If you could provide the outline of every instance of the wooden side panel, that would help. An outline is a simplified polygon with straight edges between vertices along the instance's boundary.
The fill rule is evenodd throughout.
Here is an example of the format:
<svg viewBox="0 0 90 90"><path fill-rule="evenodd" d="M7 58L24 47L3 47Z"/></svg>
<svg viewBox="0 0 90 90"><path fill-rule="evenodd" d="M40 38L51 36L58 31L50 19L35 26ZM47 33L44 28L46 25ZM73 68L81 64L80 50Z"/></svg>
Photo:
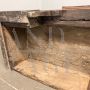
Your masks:
<svg viewBox="0 0 90 90"><path fill-rule="evenodd" d="M15 62L19 62L23 60L25 60L25 58L23 54L21 52L19 47L16 42L18 41L14 40L14 38L13 38L11 33L14 32L9 28L7 28L3 26L3 31L5 39L5 43L6 41L5 45L7 49L8 57L8 59L11 64L12 67L15 63Z"/></svg>

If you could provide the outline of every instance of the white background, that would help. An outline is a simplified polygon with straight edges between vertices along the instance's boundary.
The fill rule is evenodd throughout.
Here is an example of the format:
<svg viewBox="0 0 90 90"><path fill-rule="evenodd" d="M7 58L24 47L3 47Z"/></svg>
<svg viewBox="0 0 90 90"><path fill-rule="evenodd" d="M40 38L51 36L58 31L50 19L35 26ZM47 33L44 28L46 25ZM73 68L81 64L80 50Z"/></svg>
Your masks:
<svg viewBox="0 0 90 90"><path fill-rule="evenodd" d="M63 5L64 6L73 6L86 5L90 5L90 0L43 0L42 3L43 1L42 6L41 10L42 9L61 9Z"/></svg>
<svg viewBox="0 0 90 90"><path fill-rule="evenodd" d="M29 10L40 9L41 7L41 0L0 0L0 11L9 11L16 10L14 11L19 10Z"/></svg>
<svg viewBox="0 0 90 90"><path fill-rule="evenodd" d="M60 9L63 7L61 6L66 6L81 5L90 5L90 0L0 0L0 11L11 11L16 10L14 11L19 10L35 10L36 9L45 10Z"/></svg>

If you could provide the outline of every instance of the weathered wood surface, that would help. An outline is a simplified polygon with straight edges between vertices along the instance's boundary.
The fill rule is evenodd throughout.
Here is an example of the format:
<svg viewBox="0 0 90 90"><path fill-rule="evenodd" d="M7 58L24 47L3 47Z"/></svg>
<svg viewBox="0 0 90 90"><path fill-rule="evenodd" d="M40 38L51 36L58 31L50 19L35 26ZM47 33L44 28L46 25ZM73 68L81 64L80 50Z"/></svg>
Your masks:
<svg viewBox="0 0 90 90"><path fill-rule="evenodd" d="M42 11L36 10L32 10L30 11L10 11L4 12L0 12L0 22L12 22L25 23L29 23L27 19L29 17L34 18L32 17L46 16L60 16L61 15L58 9L58 12L57 10L55 11Z"/></svg>
<svg viewBox="0 0 90 90"><path fill-rule="evenodd" d="M90 18L90 6L66 6L62 8L63 10L63 15L62 16L63 20L90 20L89 16Z"/></svg>
<svg viewBox="0 0 90 90"><path fill-rule="evenodd" d="M26 27L29 26L31 28L39 26L44 24L48 24L50 23L51 25L51 21L56 25L56 24L60 25L65 24L63 25L67 25L69 23L70 25L75 26L86 27L90 27L89 23L90 19L90 6L82 7L84 6L80 7L79 6L77 7L64 7L63 10L59 10L47 11L34 10L30 11L14 11L0 12L0 22L7 23L9 23L5 25L9 25L10 23L10 26L15 27L24 27L22 26ZM49 20L50 18L51 20ZM68 23L67 22L68 20Z"/></svg>
<svg viewBox="0 0 90 90"><path fill-rule="evenodd" d="M79 20L77 21L81 20L84 21L82 20L87 21L89 21L90 19L90 9L86 10L82 10L84 9L80 10L62 10L62 17L61 15L60 20L66 20L64 21L68 20L68 21L72 20L70 21L75 20Z"/></svg>
<svg viewBox="0 0 90 90"><path fill-rule="evenodd" d="M43 62L42 61L32 60L27 60L25 61L24 61L20 63L16 66L14 68L15 70L23 74L24 75L34 79L43 83L59 90L87 90L88 85L90 77L80 72L75 71L59 67L60 66L56 66L52 64ZM45 67L46 66L48 67Z"/></svg>
<svg viewBox="0 0 90 90"><path fill-rule="evenodd" d="M31 32L33 33L36 38L37 39L33 39L33 38L29 33L28 35L28 39L27 37L28 42L28 46L30 46L28 50L28 55L26 50L26 54L29 56L30 55L31 55L30 57L36 60L40 60L46 62L61 66L62 67L68 68L82 72L87 74L90 75L90 41L89 43L90 39L90 28L82 28L74 27L58 26L54 27L53 25L52 30L52 34L51 32L52 37L52 41L50 41L50 49L49 46L49 30L51 27L42 26L42 27L33 28ZM64 38L64 40L61 39ZM61 31L62 29L62 33ZM24 42L25 44L25 41Z"/></svg>
<svg viewBox="0 0 90 90"><path fill-rule="evenodd" d="M26 15L27 17L27 12L23 11L8 11L6 12L0 12L0 22L10 22L23 23L29 23L27 18Z"/></svg>
<svg viewBox="0 0 90 90"><path fill-rule="evenodd" d="M36 27L40 25L41 23L39 25L38 18L38 17L47 16L51 17L49 16L53 17L51 16L56 16L60 15L58 11L43 11L35 10L33 11L14 11L0 12L0 22L7 26L14 27L25 27L30 26L30 28Z"/></svg>
<svg viewBox="0 0 90 90"><path fill-rule="evenodd" d="M43 54L41 50L41 55L38 51L39 50L35 48L36 49L35 53L37 53L41 56L38 56L37 54L37 58L41 58L39 59L35 59L35 60L35 63L34 61L29 63L28 61L23 62L20 61L25 60L28 60L24 57L23 57L24 55L21 50L21 47L19 51L18 46L15 42L13 37L12 39L13 34L12 32L13 28L11 28L7 27L9 28L4 28L3 27L6 40L8 46L7 47L8 49L10 62L14 62L14 63L19 61L22 62L21 63L16 66L15 69L16 70L25 75L30 77L31 78L38 80L50 86L53 86L55 88L67 90L87 90L88 83L89 79L87 74L84 79L83 74L84 76L83 72L80 76L81 71L77 71L77 75L75 71L75 74L74 71L70 70L70 73L68 75L64 72L66 69L56 66L51 64L49 64L42 62L42 63L37 60L39 60L42 58ZM89 45L88 47L80 46L80 42L80 41L87 44L82 44L86 46L87 46L89 39L89 31L88 33L86 29L83 29L77 30L77 28L72 31L74 33L69 33L71 28L70 29L65 29L66 31L65 35L67 35L69 36L65 38L65 42L69 41L69 47L65 46L66 47L65 50L67 50L67 48L71 50L72 48L72 51L66 52L70 54L70 59L67 59L72 63L75 63L76 67L78 67L78 65L84 65L86 71L87 68L89 71L89 64L87 62L89 62L89 52L85 49L86 47L88 51L89 49ZM60 64L59 63L61 62L57 62L55 61L55 57L57 61L58 61L63 59L64 55L62 56L63 52L62 53L56 51L58 51L63 51L58 47L59 45L62 49L64 47L61 47L65 45L64 43L64 45L60 43L60 44L57 43L55 44L55 40L54 38L54 43L56 47L58 49L53 49L48 52L49 53L45 60L45 61L54 59L53 60L52 62ZM44 31L41 29L43 28L35 29L35 28L31 31L35 34L36 32L36 35L35 36L39 36L39 38L37 37L37 38L39 41L38 42L42 48L39 49L40 50L45 49L43 50L45 51L47 49L43 47L46 46L45 41L47 41L48 36L45 31L48 30L47 28L43 27L46 30ZM26 39L25 32L23 35L22 32L19 32L20 30L23 31L23 29L17 29L16 27L16 31L20 33L18 34L20 38L19 39L22 46L25 43ZM37 43L31 44L31 41L29 45L31 48L27 50L30 50L30 52L32 47L33 49L35 44ZM46 72L43 68L45 68L41 66L45 65L47 69L48 67L46 66L50 66L49 69L48 68ZM84 49L87 53L87 54L83 52L82 55L82 57L80 54L81 50L83 50ZM60 37L59 35L59 39L57 38L58 34L54 36L56 37L56 41L58 40L59 42ZM36 71L34 74L31 70L32 68L32 71L34 67ZM84 62L83 63L85 64L81 64L81 60L82 58ZM59 71L54 72L56 68L57 71L57 67L58 67ZM28 37L30 42L31 38L31 37ZM57 56L56 57L54 52L57 52L56 53ZM75 45L74 41L77 41ZM79 45L77 45L76 45L77 43L79 42ZM43 33L42 32L45 32L45 36ZM72 45L70 42L70 40L73 44ZM62 55L60 56L63 58L58 57L58 56ZM76 39L72 37L77 37ZM21 39L22 41L24 43L21 43ZM23 49L25 50L25 45ZM54 28L55 33L56 33L55 29ZM64 54L66 55L68 55L69 54ZM78 38L82 37L81 38L81 39ZM78 59L77 60L77 61L74 60ZM71 64L69 64L70 67ZM74 32L76 31L77 33ZM34 41L33 38L32 40ZM44 54L45 57L45 52ZM33 56L35 57L34 54ZM50 58L47 57L49 56ZM69 30L69 32L67 31ZM40 31L38 32L36 31ZM86 31L86 35L85 33ZM41 36L41 40L40 38ZM29 53L28 55L30 55ZM71 56L72 54L72 58ZM78 56L79 54L80 56ZM41 31L41 34L40 32ZM85 39L86 38L88 39ZM75 47L77 48L74 48ZM27 52L26 53L27 55ZM74 55L76 56L73 56ZM85 62L86 61L86 64ZM74 66L73 64L72 65ZM24 65L26 66L23 66ZM53 82L54 81L56 82Z"/></svg>
<svg viewBox="0 0 90 90"><path fill-rule="evenodd" d="M90 5L85 5L87 6L66 6L61 9L66 10L82 10L83 9L84 10L89 9L90 11Z"/></svg>
<svg viewBox="0 0 90 90"><path fill-rule="evenodd" d="M90 14L90 9L84 9L86 10L82 9L82 10L77 9L75 10L63 10L49 11L13 11L9 12L11 11L5 12L0 12L0 21L2 22L6 21L11 22L15 21L16 22L22 22L20 21L25 22L26 22L28 21L24 18L28 17L32 17L31 18L35 17L39 17L42 16L40 17L45 16L61 16L61 18L63 18L65 20L82 20L80 19L85 20L90 20L90 16L89 18Z"/></svg>
<svg viewBox="0 0 90 90"><path fill-rule="evenodd" d="M35 14L36 10L34 13L29 13L30 11L24 13L22 12L18 12L17 14L13 15L12 16L12 12L10 12L4 17L1 21L3 25L7 26L8 27L3 27L3 29L7 46L7 48L9 56L10 61L12 65L12 68L14 65L12 64L17 64L14 62L21 62L16 66L14 68L15 70L31 78L38 80L43 83L53 87L60 90L87 90L87 88L89 88L90 84L89 86L90 75L82 73L80 72L82 71L75 71L71 70L71 68L68 69L68 73L64 71L66 71L67 70L63 67L62 69L60 66L51 65L54 63L51 64L40 61L37 61L41 59L42 58L40 56L36 58L41 58L39 59L33 60L28 61L20 49L18 47L18 45L16 45L15 38L15 36L13 39L13 32L12 34L13 29L15 29L14 27L24 27L22 28L16 28L16 30L15 31L17 32L24 29L24 31L26 31L27 30L23 28L31 27L29 28L35 27L41 25L50 25L55 26L53 25L60 26L65 26L86 27L90 27L90 23L89 16L90 11L89 9L87 13L87 10L62 10L60 16L59 15L58 17L59 13L55 13L53 16L51 13L47 13L47 11L43 13L41 12ZM75 62L76 67L80 68L79 67L81 65L83 65L84 69L89 71L89 53L87 59L86 53L87 52L83 53L84 57L82 55L82 57L80 56L79 60L76 63L75 61L78 56L79 57L77 54L81 54L79 52L81 50L81 46L79 45L78 48L71 50L73 51L79 51L73 53L69 51L69 54L72 54L72 58L70 56L70 60L75 60L70 62L72 63L73 67ZM88 41L89 35L84 35L85 32L81 33L78 30L78 33L76 33L76 38L80 37L83 39L79 39L79 43L80 45L80 41L86 43L85 46L89 43ZM21 42L21 46L22 48L24 44L24 48L23 48L25 51L25 45L26 47L25 42L27 38L25 33L23 35L20 31L18 34L22 43ZM34 35L36 30L37 31L38 31L36 36L40 36L40 31L42 31L42 28L39 32L39 30L40 29L35 30L35 28L31 30L34 31ZM54 57L55 57L59 62L60 58L58 59L56 58L54 53L52 52L53 57L50 56L50 52L49 51L49 55L51 59L55 60ZM40 43L44 35L41 32L41 38ZM67 42L68 40L69 42L72 37L67 38L66 36ZM75 47L73 43L71 47L71 42L70 44L70 48L73 47ZM47 36L47 32L46 31L48 29L45 29L45 34ZM44 43L47 38L47 37L46 37L42 45L44 44L46 46ZM42 22L44 23L39 23L38 19ZM34 67L36 71L34 73L33 70ZM78 41L78 39L71 39L73 40ZM60 46L61 44L56 43L57 46L59 45ZM74 34L71 35L74 37L75 33L74 31ZM43 67L43 65L47 66L48 67ZM81 62L81 59L83 59L83 62ZM24 18L26 18L25 21L24 23ZM8 19L5 19L5 17L7 18L8 16ZM23 18L21 19L19 21L19 18ZM74 56L73 55L77 55L77 57ZM49 19L48 17L50 17L50 21ZM35 45L33 43L33 45L31 47ZM85 51L85 47L83 47L84 49ZM23 61L23 60L27 60L27 61ZM67 35L70 36L71 34ZM56 50L57 51L59 50L58 46L58 50ZM34 58L33 59L36 57L34 56L33 54ZM44 52L46 50L45 48ZM61 55L60 53L59 57ZM57 72L55 71L56 69L57 71ZM87 33L89 34L88 31ZM30 37L29 40L31 39ZM40 55L43 56L42 54ZM30 16L28 15L30 14ZM88 17L87 15L88 13ZM67 30L69 30L68 28ZM85 40L84 42L84 38ZM87 50L89 50L88 48ZM56 63L58 63L57 61ZM55 32L56 34L56 31ZM57 35L56 36L57 38ZM31 46L31 43L30 44ZM88 47L89 49L89 46ZM54 51L55 52L55 49ZM33 62L30 62L31 61ZM55 61L54 62L55 64Z"/></svg>
<svg viewBox="0 0 90 90"><path fill-rule="evenodd" d="M55 26L65 26L78 27L90 28L90 21L56 21L52 22L48 22L44 25Z"/></svg>
<svg viewBox="0 0 90 90"><path fill-rule="evenodd" d="M61 16L62 11L60 10L54 10L50 11L46 10L48 11L34 11L28 12L28 17L35 18L35 17L46 16Z"/></svg>

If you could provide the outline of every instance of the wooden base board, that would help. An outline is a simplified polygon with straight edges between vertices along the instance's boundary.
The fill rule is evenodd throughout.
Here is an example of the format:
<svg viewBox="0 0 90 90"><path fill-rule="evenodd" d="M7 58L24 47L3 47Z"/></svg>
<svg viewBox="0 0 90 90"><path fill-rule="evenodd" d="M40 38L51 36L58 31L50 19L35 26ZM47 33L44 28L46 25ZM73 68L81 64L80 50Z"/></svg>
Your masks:
<svg viewBox="0 0 90 90"><path fill-rule="evenodd" d="M58 89L59 90L87 90L89 81L90 79L90 77L80 72L67 69L57 66L53 65L49 63L41 62L43 61L31 60L25 60L27 61L23 61L16 66L14 67L14 71L15 70L23 74L24 75L39 81L43 83L44 84L51 86L54 88Z"/></svg>

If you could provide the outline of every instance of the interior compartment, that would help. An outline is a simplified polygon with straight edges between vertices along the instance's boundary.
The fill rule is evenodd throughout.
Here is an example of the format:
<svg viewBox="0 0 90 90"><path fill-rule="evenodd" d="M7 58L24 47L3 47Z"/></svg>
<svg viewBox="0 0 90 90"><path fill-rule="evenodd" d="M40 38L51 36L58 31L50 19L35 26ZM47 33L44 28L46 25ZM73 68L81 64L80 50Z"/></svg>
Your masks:
<svg viewBox="0 0 90 90"><path fill-rule="evenodd" d="M90 71L90 28L80 28L76 27L52 26L42 26L31 29L29 28L15 28L3 25L3 29L6 45L8 53L9 60L11 68L25 75L40 81L41 82L50 86L52 86L55 88L63 90L62 88L65 88L65 90L87 90L85 89L87 86L89 81ZM81 84L76 82L81 82L81 83L82 85L83 86L79 87L79 84ZM66 79L63 83L63 78L67 78ZM69 77L63 77L67 75ZM52 82L55 80L56 80L56 82ZM66 89L68 88L73 88L71 89ZM81 78L81 81L80 80L79 78ZM51 72L52 74L52 75L50 74ZM84 80L85 82L82 81ZM61 83L60 81L61 79Z"/></svg>

